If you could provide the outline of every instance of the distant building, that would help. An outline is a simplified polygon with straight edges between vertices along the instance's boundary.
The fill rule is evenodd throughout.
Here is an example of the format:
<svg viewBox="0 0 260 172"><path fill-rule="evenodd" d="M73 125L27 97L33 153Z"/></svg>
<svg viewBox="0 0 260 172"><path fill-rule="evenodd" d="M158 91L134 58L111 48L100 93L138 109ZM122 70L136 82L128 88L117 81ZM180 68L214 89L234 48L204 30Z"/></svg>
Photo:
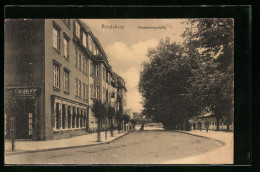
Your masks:
<svg viewBox="0 0 260 172"><path fill-rule="evenodd" d="M209 130L217 130L217 122L216 118L210 111L199 116L194 117L189 120L190 125L191 124L193 130L195 126L195 129L199 129L199 125L201 124L201 129L206 129L206 127L205 125L207 121L209 125ZM219 130L227 130L227 120L224 118L223 118L219 120ZM230 126L230 130L233 131L234 131L234 126L233 121Z"/></svg>
<svg viewBox="0 0 260 172"><path fill-rule="evenodd" d="M80 20L76 19L10 19L5 21L5 84L5 136L7 139L11 137L11 129L15 128L15 139L21 139L44 140L64 138L96 131L97 127L97 121L92 113L91 108L94 99L99 99L103 102L114 107L117 110L125 111L126 101L126 91L125 83L122 77L113 72L108 60L107 56L98 40L93 34L88 26ZM108 125L107 120L104 120L103 127Z"/></svg>
<svg viewBox="0 0 260 172"><path fill-rule="evenodd" d="M131 109L127 109L126 112L127 115L129 115L130 119L134 119L134 115Z"/></svg>

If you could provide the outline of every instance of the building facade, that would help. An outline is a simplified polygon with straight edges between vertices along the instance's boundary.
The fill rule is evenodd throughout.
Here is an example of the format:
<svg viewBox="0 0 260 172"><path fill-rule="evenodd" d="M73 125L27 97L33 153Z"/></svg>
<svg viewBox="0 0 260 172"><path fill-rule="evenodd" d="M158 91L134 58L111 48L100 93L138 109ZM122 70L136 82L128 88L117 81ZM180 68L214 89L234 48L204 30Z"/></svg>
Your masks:
<svg viewBox="0 0 260 172"><path fill-rule="evenodd" d="M5 25L5 135L8 140L14 135L16 139L46 140L64 138L96 131L97 127L97 120L91 110L94 99L100 99L102 102L112 106L117 110L120 108L125 109L126 102L125 101L126 91L124 80L118 75L113 72L106 54L98 40L93 34L90 29L83 21L76 19L32 19L28 20L20 19L18 20L6 20ZM103 129L108 125L108 120L103 120Z"/></svg>

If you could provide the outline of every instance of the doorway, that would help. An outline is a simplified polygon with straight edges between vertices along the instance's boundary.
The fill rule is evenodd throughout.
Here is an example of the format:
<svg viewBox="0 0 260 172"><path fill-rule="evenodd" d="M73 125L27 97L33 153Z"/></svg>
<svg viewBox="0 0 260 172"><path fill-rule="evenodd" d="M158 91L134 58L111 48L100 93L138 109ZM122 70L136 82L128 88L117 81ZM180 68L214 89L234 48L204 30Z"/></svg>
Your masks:
<svg viewBox="0 0 260 172"><path fill-rule="evenodd" d="M11 116L9 117L14 117L15 121L15 126L13 126L15 130L15 139L32 139L32 138L34 131L34 123L36 115L35 112L35 99L29 98L24 98L22 99L15 99L15 100L12 105L13 107L10 108L13 110L8 110L7 115ZM10 124L8 125L7 123L7 131L11 129L11 125ZM8 120L9 123L11 123L11 120Z"/></svg>

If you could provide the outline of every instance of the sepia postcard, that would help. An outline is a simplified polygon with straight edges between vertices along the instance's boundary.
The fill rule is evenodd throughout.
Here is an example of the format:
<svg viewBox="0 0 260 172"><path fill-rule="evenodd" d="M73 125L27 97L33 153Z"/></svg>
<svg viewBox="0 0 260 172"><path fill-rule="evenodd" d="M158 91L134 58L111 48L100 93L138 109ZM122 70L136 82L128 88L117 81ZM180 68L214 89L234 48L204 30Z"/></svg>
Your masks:
<svg viewBox="0 0 260 172"><path fill-rule="evenodd" d="M234 164L234 18L190 18L168 19L94 19L74 18L36 19L23 18L19 19L6 19L4 29L4 56L4 109L5 165L24 164L29 165L78 164L82 165L105 164Z"/></svg>

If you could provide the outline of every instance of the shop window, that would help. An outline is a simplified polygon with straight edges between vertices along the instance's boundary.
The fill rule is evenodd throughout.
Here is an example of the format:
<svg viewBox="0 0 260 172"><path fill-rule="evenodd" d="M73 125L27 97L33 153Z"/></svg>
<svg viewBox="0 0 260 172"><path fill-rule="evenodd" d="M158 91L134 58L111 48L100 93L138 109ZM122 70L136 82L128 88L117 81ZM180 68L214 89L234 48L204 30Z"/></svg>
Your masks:
<svg viewBox="0 0 260 172"><path fill-rule="evenodd" d="M33 124L32 119L33 116L32 113L29 113L28 116L29 122L28 120L28 125L29 135L32 135L33 126L31 125Z"/></svg>
<svg viewBox="0 0 260 172"><path fill-rule="evenodd" d="M68 125L67 123L68 128L71 128L71 121L72 123L71 119L72 121L71 110L71 106L68 106L67 110L68 120Z"/></svg>
<svg viewBox="0 0 260 172"><path fill-rule="evenodd" d="M83 109L80 109L80 117L79 118L80 128L82 128L82 124L83 120L82 121L83 117Z"/></svg>
<svg viewBox="0 0 260 172"><path fill-rule="evenodd" d="M83 117L83 127L86 127L86 110L84 110Z"/></svg>
<svg viewBox="0 0 260 172"><path fill-rule="evenodd" d="M72 128L75 128L76 118L76 107L73 107L73 111L72 122Z"/></svg>
<svg viewBox="0 0 260 172"><path fill-rule="evenodd" d="M56 129L60 129L61 122L60 124L61 121L60 120L61 113L60 115L59 103L56 103Z"/></svg>
<svg viewBox="0 0 260 172"><path fill-rule="evenodd" d="M77 108L77 112L76 121L76 128L79 128L79 117L80 113L79 112L79 108Z"/></svg>
<svg viewBox="0 0 260 172"><path fill-rule="evenodd" d="M62 129L65 129L66 127L66 109L64 103L62 106Z"/></svg>

